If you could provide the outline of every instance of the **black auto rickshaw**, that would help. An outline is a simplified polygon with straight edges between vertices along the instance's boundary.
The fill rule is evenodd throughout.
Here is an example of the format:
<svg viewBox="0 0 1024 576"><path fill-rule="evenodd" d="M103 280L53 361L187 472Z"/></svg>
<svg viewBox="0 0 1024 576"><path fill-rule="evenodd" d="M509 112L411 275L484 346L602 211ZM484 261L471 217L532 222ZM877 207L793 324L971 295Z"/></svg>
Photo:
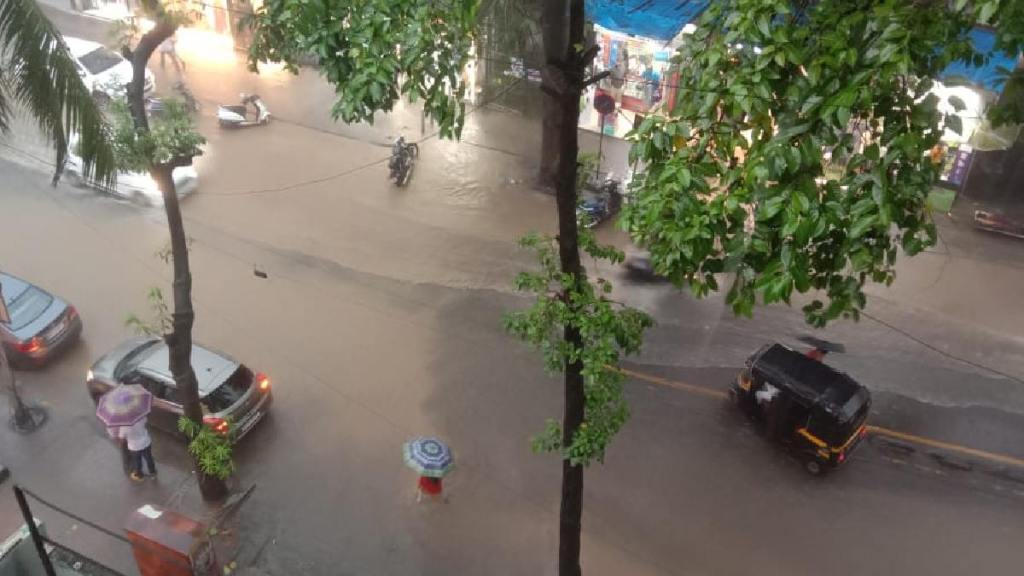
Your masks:
<svg viewBox="0 0 1024 576"><path fill-rule="evenodd" d="M806 355L777 343L764 346L751 356L730 390L730 395L747 416L762 424L769 439L787 444L801 457L808 472L818 475L843 463L866 433L865 422L871 403L869 391L846 374Z"/></svg>

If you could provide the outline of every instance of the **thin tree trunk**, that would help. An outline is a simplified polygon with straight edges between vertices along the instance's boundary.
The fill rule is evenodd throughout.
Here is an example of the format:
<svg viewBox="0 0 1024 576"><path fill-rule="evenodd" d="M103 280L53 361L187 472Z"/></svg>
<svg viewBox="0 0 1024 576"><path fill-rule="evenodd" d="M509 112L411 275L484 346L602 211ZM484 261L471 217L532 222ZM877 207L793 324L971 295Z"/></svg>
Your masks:
<svg viewBox="0 0 1024 576"><path fill-rule="evenodd" d="M169 367L177 388L181 392L185 417L202 426L202 410L200 405L197 379L191 364L192 340L192 328L194 321L191 293L191 277L187 242L175 186L172 175L175 165L187 165L192 159L177 158L170 163L151 166L150 173L159 186L164 202L170 236L173 265L173 298L172 331L164 336L169 352ZM149 132L144 100L145 72L150 57L161 43L175 33L177 25L161 19L154 27L142 37L132 54L133 75L127 91L129 108L136 130ZM227 494L226 484L222 480L202 473L197 459L193 454L193 466L196 471L201 494L205 500L220 500Z"/></svg>
<svg viewBox="0 0 1024 576"><path fill-rule="evenodd" d="M558 183L561 147L561 119L562 109L559 97L545 89L542 93L543 112L541 153L538 177L538 186L548 189L556 188ZM542 28L545 65L550 66L562 61L565 57L568 46L569 18L569 0L547 0L544 4L542 16ZM528 64L524 59L524 74Z"/></svg>
<svg viewBox="0 0 1024 576"><path fill-rule="evenodd" d="M559 252L561 271L584 282L579 251L578 236L576 175L577 169L579 103L585 66L576 50L584 43L584 0L570 0L569 37L561 59L565 82L561 83L563 90L557 99L559 107L559 154L556 198L559 228ZM583 467L564 459L563 464L559 540L559 576L581 576L580 554L581 548L583 481ZM585 417L585 395L581 361L565 365L563 432L563 447L570 446ZM570 348L579 349L584 345L578 328L566 325L563 337Z"/></svg>
<svg viewBox="0 0 1024 576"><path fill-rule="evenodd" d="M130 112L136 129L149 132L149 125L145 110L145 73L149 59L158 46L176 31L177 26L160 20L152 29L141 37L139 43L131 53L131 60L133 69L132 78L127 89L127 99Z"/></svg>
<svg viewBox="0 0 1024 576"><path fill-rule="evenodd" d="M172 295L173 299L172 332L163 336L169 350L169 368L177 388L181 391L184 415L197 425L202 425L203 416L199 398L197 377L191 364L192 343L192 329L195 317L192 302L192 279L190 269L188 247L179 203L173 179L173 166L162 164L153 167L150 172L159 185L164 202L170 236L173 268ZM205 500L221 500L227 493L226 484L219 479L202 473L198 463L194 460L200 491Z"/></svg>

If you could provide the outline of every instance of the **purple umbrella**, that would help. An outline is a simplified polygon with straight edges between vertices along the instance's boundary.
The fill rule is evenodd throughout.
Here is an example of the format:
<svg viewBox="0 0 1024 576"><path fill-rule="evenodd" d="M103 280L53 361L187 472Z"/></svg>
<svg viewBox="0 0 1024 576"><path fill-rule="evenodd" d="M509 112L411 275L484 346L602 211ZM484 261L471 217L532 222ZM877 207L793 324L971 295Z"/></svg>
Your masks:
<svg viewBox="0 0 1024 576"><path fill-rule="evenodd" d="M131 426L149 414L152 404L152 394L139 385L121 385L109 391L100 398L97 404L96 416L109 427Z"/></svg>

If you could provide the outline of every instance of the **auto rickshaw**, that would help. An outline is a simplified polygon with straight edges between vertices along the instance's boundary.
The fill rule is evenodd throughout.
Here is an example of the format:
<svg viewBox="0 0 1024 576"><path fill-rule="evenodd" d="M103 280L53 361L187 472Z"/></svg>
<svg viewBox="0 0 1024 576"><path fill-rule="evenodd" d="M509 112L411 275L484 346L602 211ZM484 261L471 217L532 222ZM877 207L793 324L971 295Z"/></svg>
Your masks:
<svg viewBox="0 0 1024 576"><path fill-rule="evenodd" d="M763 346L749 358L730 390L730 395L741 410L753 420L763 425L767 438L787 445L800 456L807 471L814 475L819 475L844 463L866 433L865 423L871 403L869 391L848 375L802 353L777 343Z"/></svg>

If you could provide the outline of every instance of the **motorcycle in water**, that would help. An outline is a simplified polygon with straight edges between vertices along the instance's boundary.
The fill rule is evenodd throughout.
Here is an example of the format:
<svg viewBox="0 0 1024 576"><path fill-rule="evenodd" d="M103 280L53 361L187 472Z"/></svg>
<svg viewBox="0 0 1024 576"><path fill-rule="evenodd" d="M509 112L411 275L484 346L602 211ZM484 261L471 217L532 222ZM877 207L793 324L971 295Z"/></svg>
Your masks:
<svg viewBox="0 0 1024 576"><path fill-rule="evenodd" d="M580 202L577 208L577 216L580 223L588 228L593 228L618 213L621 209L623 198L621 190L621 183L609 174L604 181L599 182L594 179L589 179L584 185L580 193Z"/></svg>
<svg viewBox="0 0 1024 576"><path fill-rule="evenodd" d="M217 117L219 125L223 128L240 128L267 124L272 116L258 94L249 95L242 93L240 105L218 105Z"/></svg>
<svg viewBox="0 0 1024 576"><path fill-rule="evenodd" d="M186 111L193 113L197 113L200 108L198 101L187 86L183 82L179 81L174 84L173 88L179 97ZM166 108L166 99L159 97L148 97L145 101L145 108L149 116L154 117L158 117L163 113Z"/></svg>
<svg viewBox="0 0 1024 576"><path fill-rule="evenodd" d="M393 145L391 157L389 161L390 179L395 181L398 186L403 186L407 184L411 176L414 163L414 159L418 156L418 145L415 143L406 143L404 137L399 137Z"/></svg>

